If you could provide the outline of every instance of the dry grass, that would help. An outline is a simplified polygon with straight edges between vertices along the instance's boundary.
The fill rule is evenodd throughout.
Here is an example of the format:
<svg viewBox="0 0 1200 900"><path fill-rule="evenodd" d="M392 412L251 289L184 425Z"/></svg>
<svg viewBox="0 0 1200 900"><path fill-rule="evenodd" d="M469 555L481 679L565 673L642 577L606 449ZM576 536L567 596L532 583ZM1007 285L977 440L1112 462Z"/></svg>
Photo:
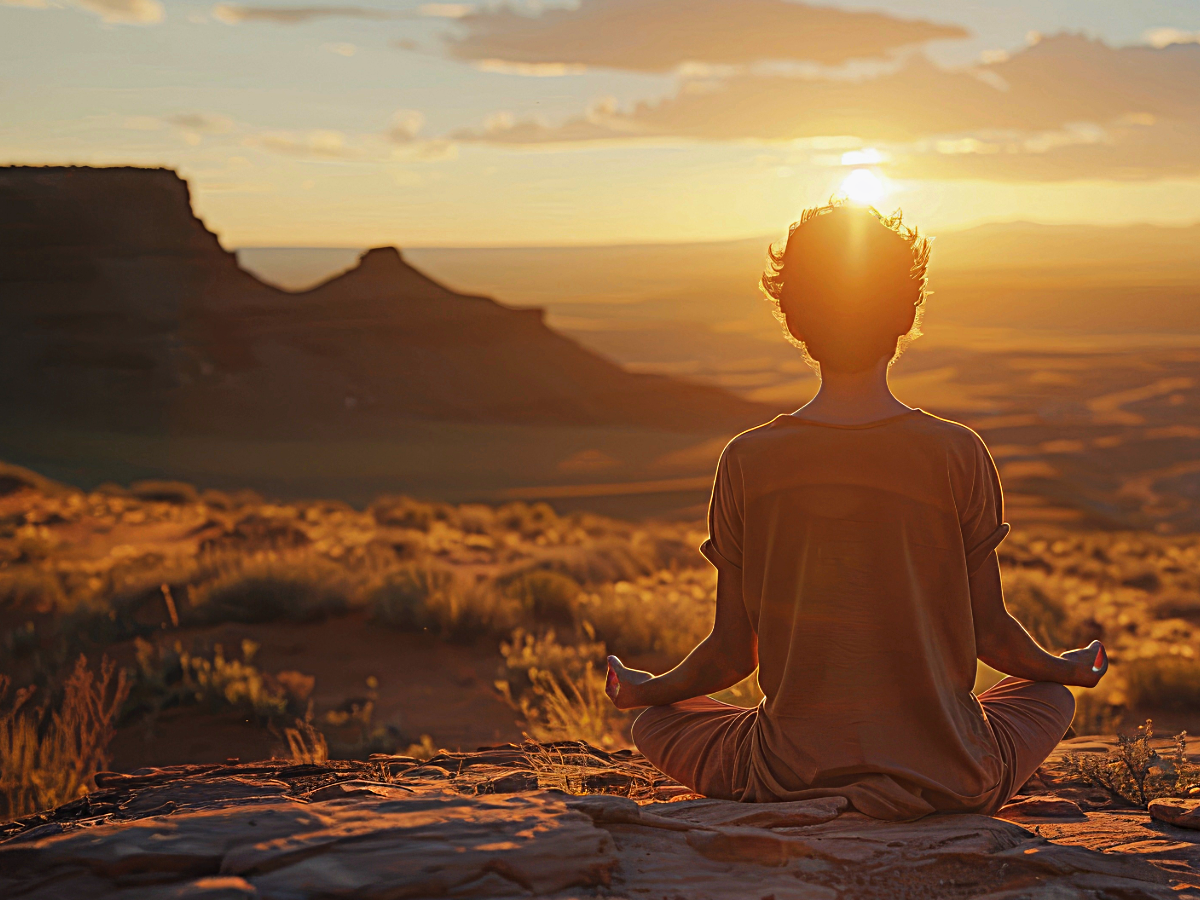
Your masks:
<svg viewBox="0 0 1200 900"><path fill-rule="evenodd" d="M106 658L102 660L98 676L87 667L86 657L80 657L62 689L62 701L55 710L47 703L33 710L28 706L34 692L31 687L17 691L9 708L0 714L0 817L9 819L66 803L94 789L94 775L107 766L107 748L114 734L117 717L129 689L125 674ZM7 676L0 675L0 701L6 696L10 682Z"/></svg>
<svg viewBox="0 0 1200 900"><path fill-rule="evenodd" d="M1184 797L1200 783L1200 771L1188 761L1186 732L1174 736L1171 749L1165 757L1152 746L1154 736L1152 720L1147 720L1134 735L1118 734L1118 749L1115 757L1104 754L1068 754L1064 760L1070 772L1132 803L1146 808L1150 800L1163 797Z"/></svg>
<svg viewBox="0 0 1200 900"><path fill-rule="evenodd" d="M625 743L625 719L606 717L599 677L606 652L653 658L660 665L680 660L712 625L715 576L697 553L701 523L623 522L585 513L561 515L545 504L451 505L384 496L363 512L333 502L268 503L253 495L197 494L176 484L139 487L139 494L26 491L19 505L0 511L0 654L10 675L44 688L83 651L94 653L115 642L161 634L163 629L230 622L311 621L363 609L381 625L428 634L433 639L503 643L505 690L537 734L591 738L600 747ZM1041 642L1056 650L1104 639L1113 667L1102 692L1081 696L1076 729L1109 731L1122 714L1200 710L1196 648L1200 646L1200 538L1139 533L1065 532L1047 528L1014 532L1000 549L1009 606ZM299 714L296 697L249 663L199 648L186 655L181 648L138 674L137 696L171 699L185 681L209 703L237 703L269 720ZM762 697L752 679L719 696L747 707ZM281 689L288 693L286 713L276 712ZM174 542L139 535L178 534Z"/></svg>
<svg viewBox="0 0 1200 900"><path fill-rule="evenodd" d="M284 729L284 736L289 748L289 759L296 764L321 764L327 762L329 758L328 745L324 736L312 723L312 708L310 703L306 716L302 719L296 719L293 727Z"/></svg>

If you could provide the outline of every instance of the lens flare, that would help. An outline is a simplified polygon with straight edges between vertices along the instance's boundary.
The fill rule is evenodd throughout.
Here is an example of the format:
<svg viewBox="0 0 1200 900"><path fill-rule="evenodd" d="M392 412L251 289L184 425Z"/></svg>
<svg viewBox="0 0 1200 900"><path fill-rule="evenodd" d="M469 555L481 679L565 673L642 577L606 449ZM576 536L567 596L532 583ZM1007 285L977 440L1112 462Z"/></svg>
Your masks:
<svg viewBox="0 0 1200 900"><path fill-rule="evenodd" d="M872 170L859 168L853 171L844 179L841 185L841 192L853 203L865 206L877 206L883 199L886 193L886 189L882 180Z"/></svg>

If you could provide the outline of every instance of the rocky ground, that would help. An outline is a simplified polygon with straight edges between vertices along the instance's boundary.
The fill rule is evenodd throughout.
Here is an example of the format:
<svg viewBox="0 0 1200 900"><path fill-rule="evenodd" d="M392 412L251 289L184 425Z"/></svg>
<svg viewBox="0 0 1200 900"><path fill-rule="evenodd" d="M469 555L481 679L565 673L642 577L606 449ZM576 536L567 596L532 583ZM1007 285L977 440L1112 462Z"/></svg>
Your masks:
<svg viewBox="0 0 1200 900"><path fill-rule="evenodd" d="M660 776L633 751L609 753L578 743L506 745L470 753L442 753L426 761L395 755L308 765L281 761L164 768L97 776L98 791L56 810L0 827L0 895L16 898L187 898L193 900L345 898L508 897L769 898L780 899L1027 898L1131 900L1200 897L1200 799L1152 804L1152 815L1067 776L1061 761L1063 752L1106 752L1112 742L1079 738L1065 743L1002 816L935 816L913 823L881 823L845 809L841 799L757 805L702 799Z"/></svg>

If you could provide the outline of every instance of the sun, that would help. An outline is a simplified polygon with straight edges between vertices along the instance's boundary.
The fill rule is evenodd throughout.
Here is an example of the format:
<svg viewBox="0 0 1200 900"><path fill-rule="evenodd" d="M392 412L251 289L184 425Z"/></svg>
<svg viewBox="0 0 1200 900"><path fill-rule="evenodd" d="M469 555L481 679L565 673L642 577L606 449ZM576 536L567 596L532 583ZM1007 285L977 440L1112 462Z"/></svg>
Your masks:
<svg viewBox="0 0 1200 900"><path fill-rule="evenodd" d="M883 199L887 192L883 180L869 169L860 168L852 171L842 182L840 191L853 203L865 206L877 206Z"/></svg>

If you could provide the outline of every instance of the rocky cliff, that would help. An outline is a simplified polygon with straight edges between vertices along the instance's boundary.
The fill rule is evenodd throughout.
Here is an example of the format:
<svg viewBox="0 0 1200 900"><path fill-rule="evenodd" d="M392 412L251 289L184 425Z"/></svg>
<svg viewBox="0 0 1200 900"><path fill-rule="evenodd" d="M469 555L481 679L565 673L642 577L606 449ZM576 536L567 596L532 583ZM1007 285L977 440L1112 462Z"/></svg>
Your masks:
<svg viewBox="0 0 1200 900"><path fill-rule="evenodd" d="M649 427L689 430L743 427L760 421L771 411L716 389L627 372L546 327L538 310L509 309L488 298L460 295L411 268L393 247L366 252L356 268L305 293L293 294L270 287L243 270L191 210L186 183L168 169L3 166L0 172L0 411L23 422L67 422L88 427L171 433L300 438L323 434L374 436L391 434L413 420Z"/></svg>

